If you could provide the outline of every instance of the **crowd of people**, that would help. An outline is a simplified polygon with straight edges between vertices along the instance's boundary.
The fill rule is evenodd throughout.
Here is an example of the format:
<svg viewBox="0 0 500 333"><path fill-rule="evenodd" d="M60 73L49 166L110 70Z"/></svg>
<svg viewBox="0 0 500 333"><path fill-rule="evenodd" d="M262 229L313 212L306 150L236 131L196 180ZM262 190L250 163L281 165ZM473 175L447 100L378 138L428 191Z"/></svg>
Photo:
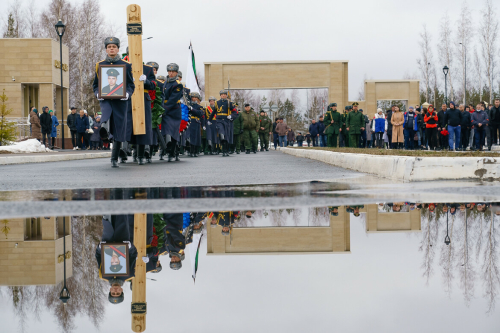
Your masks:
<svg viewBox="0 0 500 333"><path fill-rule="evenodd" d="M331 103L326 114L319 117L319 123L314 118L305 137L300 132L297 136L298 146L303 146L304 137L308 146L335 147L368 148L420 150L441 150L458 151L491 149L493 145L497 145L500 137L500 99L496 98L491 106L482 101L475 106L461 104L457 106L453 101L448 104L442 104L440 110L436 111L433 105L426 104L414 106L409 106L407 111L403 111L399 106L395 105L385 112L379 108L372 119L363 113L363 109L358 109L358 103L345 107L343 114L338 113L336 103Z"/></svg>

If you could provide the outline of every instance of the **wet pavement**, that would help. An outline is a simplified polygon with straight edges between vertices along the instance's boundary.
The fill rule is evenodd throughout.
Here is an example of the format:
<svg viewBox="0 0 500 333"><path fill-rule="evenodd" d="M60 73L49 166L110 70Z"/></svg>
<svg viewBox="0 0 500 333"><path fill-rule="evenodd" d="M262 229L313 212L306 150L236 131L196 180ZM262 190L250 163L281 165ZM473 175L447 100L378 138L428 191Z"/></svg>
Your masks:
<svg viewBox="0 0 500 333"><path fill-rule="evenodd" d="M500 183L483 181L398 183L329 166L325 164L271 152L254 156L245 163L239 158L225 159L230 167L224 173L217 167L220 157L210 156L164 165L157 162L144 168L128 164L112 175L105 160L95 160L11 166L0 168L0 309L1 332L131 332L135 331L214 332L302 332L307 330L353 332L451 332L500 332L498 297L500 287ZM64 305L60 294L65 284L70 296ZM117 292L119 297L109 299L110 292Z"/></svg>

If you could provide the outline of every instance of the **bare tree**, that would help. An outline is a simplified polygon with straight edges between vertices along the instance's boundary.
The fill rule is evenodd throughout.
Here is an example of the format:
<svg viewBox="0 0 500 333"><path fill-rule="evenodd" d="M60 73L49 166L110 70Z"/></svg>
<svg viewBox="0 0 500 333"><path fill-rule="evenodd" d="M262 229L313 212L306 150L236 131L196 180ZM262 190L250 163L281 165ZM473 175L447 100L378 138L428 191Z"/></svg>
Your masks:
<svg viewBox="0 0 500 333"><path fill-rule="evenodd" d="M454 100L453 81L454 74L453 67L453 55L455 47L452 41L452 35L451 22L448 14L444 14L446 15L441 19L440 32L440 40L438 44L438 50L439 58L443 65L447 65L450 69L448 74L446 77L448 81L450 88L450 100Z"/></svg>
<svg viewBox="0 0 500 333"><path fill-rule="evenodd" d="M420 39L419 43L421 54L421 58L417 59L417 63L423 79L425 87L425 91L426 101L429 102L429 94L432 71L433 56L432 52L431 43L432 39L431 35L427 29L425 23L423 26L423 30L420 34Z"/></svg>
<svg viewBox="0 0 500 333"><path fill-rule="evenodd" d="M475 50L474 57L474 66L476 82L479 95L479 99L482 100L483 86L483 80L482 73L483 75L482 65L477 50Z"/></svg>
<svg viewBox="0 0 500 333"><path fill-rule="evenodd" d="M39 12L34 0L31 0L28 4L26 11L26 37L29 38L39 38L40 36L40 29Z"/></svg>
<svg viewBox="0 0 500 333"><path fill-rule="evenodd" d="M483 9L480 22L481 22L479 30L480 38L480 43L482 51L482 56L484 67L489 89L489 102L493 102L493 79L495 72L496 59L498 50L497 48L498 26L498 21L495 9L491 0L486 0L484 9Z"/></svg>
<svg viewBox="0 0 500 333"><path fill-rule="evenodd" d="M453 218L449 224L449 236L451 241L449 245L441 244L441 252L440 259L439 263L441 267L443 282L445 286L445 292L451 297L454 275L453 271L455 267L456 261L454 231L454 224L455 220Z"/></svg>
<svg viewBox="0 0 500 333"><path fill-rule="evenodd" d="M492 212L491 214L491 218L488 219L486 227L487 228L486 235L486 242L483 254L482 276L485 289L484 295L488 302L488 308L487 313L492 313L495 308L496 299L500 286L500 269L498 261L497 245L499 240L499 227L495 228L495 218Z"/></svg>
<svg viewBox="0 0 500 333"><path fill-rule="evenodd" d="M465 0L462 4L460 15L457 21L456 43L461 47L454 48L460 61L460 64L462 68L461 75L463 98L463 104L466 105L466 86L468 86L468 82L466 82L466 68L470 66L471 60L470 62L471 57L467 58L467 52L470 48L474 30L473 25L471 18L472 12L468 6L467 2Z"/></svg>

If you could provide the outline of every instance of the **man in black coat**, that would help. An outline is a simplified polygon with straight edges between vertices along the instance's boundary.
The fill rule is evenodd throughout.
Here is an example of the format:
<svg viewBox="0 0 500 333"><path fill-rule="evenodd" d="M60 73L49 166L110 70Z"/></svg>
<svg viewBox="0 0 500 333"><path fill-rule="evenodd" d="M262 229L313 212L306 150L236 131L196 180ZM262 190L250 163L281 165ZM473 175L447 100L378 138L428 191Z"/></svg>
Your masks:
<svg viewBox="0 0 500 333"><path fill-rule="evenodd" d="M392 148L392 136L393 126L391 121L392 117L393 112L394 114L395 109L395 105L392 105L391 110L389 110L386 112L387 128L387 133L389 144L389 148Z"/></svg>
<svg viewBox="0 0 500 333"><path fill-rule="evenodd" d="M462 115L461 122L461 129L460 146L460 150L465 151L469 144L469 139L471 127L471 116L469 111L465 110L463 103L462 105L459 105L459 109Z"/></svg>
<svg viewBox="0 0 500 333"><path fill-rule="evenodd" d="M496 98L494 101L494 105L492 107L490 111L490 120L489 125L490 129L491 143L489 143L489 147L491 148L491 144L493 144L497 145L498 139L499 139L500 123L500 99Z"/></svg>
<svg viewBox="0 0 500 333"><path fill-rule="evenodd" d="M67 117L67 125L70 130L71 134L71 138L73 147L73 150L76 150L77 146L76 137L77 133L76 124L76 118L78 117L77 112L76 114L77 108L75 107L71 107L71 112Z"/></svg>
<svg viewBox="0 0 500 333"><path fill-rule="evenodd" d="M40 118L41 131L43 139L43 144L46 145L46 141L45 141L47 138L47 145L50 143L49 138L51 134L52 128L52 119L48 112L48 108L49 107L45 106L42 109L42 114Z"/></svg>
<svg viewBox="0 0 500 333"><path fill-rule="evenodd" d="M105 48L107 54L106 59L97 63L95 67L95 75L93 83L93 91L100 103L101 113L102 111L100 135L104 142L108 142L111 138L110 134L112 135L113 143L113 148L111 156L111 165L116 169L122 142L126 142L127 115L128 103L129 98L133 95L135 88L131 65L129 62L122 60L119 54L120 40L115 37L107 37L104 42ZM99 90L99 84L100 68L105 65L125 65L126 87L126 97L121 99L103 99Z"/></svg>

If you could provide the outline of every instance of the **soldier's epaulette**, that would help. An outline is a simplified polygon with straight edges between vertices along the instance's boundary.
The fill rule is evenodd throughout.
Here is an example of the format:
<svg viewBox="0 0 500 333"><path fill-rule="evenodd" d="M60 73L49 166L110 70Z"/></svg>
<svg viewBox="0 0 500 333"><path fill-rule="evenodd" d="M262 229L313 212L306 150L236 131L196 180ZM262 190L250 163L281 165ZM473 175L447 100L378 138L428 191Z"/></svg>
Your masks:
<svg viewBox="0 0 500 333"><path fill-rule="evenodd" d="M106 60L102 60L98 62L97 62L95 67L95 71L98 76L98 67L99 63L103 62Z"/></svg>
<svg viewBox="0 0 500 333"><path fill-rule="evenodd" d="M175 81L179 84L182 84L181 81L177 80Z"/></svg>
<svg viewBox="0 0 500 333"><path fill-rule="evenodd" d="M153 68L152 67L151 65L143 64L145 66Z"/></svg>

